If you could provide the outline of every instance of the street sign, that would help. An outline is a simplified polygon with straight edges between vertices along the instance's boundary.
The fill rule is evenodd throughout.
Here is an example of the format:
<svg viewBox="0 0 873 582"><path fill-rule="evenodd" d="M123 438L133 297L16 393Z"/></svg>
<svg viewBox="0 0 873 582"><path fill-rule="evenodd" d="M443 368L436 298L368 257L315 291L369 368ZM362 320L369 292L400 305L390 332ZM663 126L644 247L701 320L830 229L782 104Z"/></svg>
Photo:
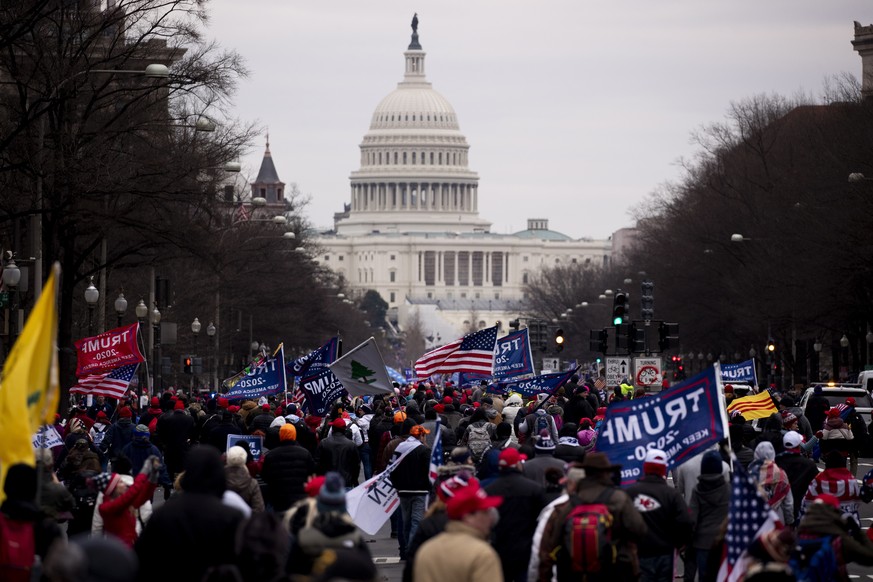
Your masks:
<svg viewBox="0 0 873 582"><path fill-rule="evenodd" d="M605 359L606 367L606 380L608 388L613 388L620 385L622 382L627 380L629 375L629 358L625 357L608 357Z"/></svg>
<svg viewBox="0 0 873 582"><path fill-rule="evenodd" d="M660 388L663 377L661 358L657 357L651 358L634 358L635 380L635 386L642 387L647 389Z"/></svg>
<svg viewBox="0 0 873 582"><path fill-rule="evenodd" d="M560 365L561 363L560 358L542 358L542 368L541 373L556 372L561 371Z"/></svg>

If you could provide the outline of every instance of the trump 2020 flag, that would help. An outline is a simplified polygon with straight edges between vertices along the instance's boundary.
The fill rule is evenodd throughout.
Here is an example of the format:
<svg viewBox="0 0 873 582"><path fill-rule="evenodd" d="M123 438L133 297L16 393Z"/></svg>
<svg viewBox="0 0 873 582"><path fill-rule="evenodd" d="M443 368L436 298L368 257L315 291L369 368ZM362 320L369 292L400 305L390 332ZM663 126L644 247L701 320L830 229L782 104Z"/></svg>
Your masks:
<svg viewBox="0 0 873 582"><path fill-rule="evenodd" d="M734 460L734 469L728 515L728 524L725 540L725 551L717 577L718 582L734 582L742 578L747 571L751 560L748 550L753 541L777 527L778 516L770 508L769 504L758 492L757 486L740 463Z"/></svg>
<svg viewBox="0 0 873 582"><path fill-rule="evenodd" d="M370 338L351 350L329 365L330 369L346 391L352 396L360 396L381 393L394 393L392 382L389 377L383 360L374 338Z"/></svg>
<svg viewBox="0 0 873 582"><path fill-rule="evenodd" d="M6 498L2 486L10 466L19 463L35 466L35 457L31 438L43 424L51 424L58 407L59 397L59 382L57 336L58 331L57 290L61 267L55 262L41 295L29 316L17 340L12 346L3 366L0 382L0 432L3 436L3 444L0 448L0 501Z"/></svg>
<svg viewBox="0 0 873 582"><path fill-rule="evenodd" d="M421 356L415 363L416 375L421 378L427 378L437 373L444 374L456 372L471 372L492 375L494 360L494 353L497 337L497 325L467 335L448 344L435 349Z"/></svg>
<svg viewBox="0 0 873 582"><path fill-rule="evenodd" d="M511 333L497 341L497 346L494 362L493 376L497 381L535 373L527 328Z"/></svg>
<svg viewBox="0 0 873 582"><path fill-rule="evenodd" d="M286 380L283 343L279 347L273 355L252 369L229 390L224 396L229 399L255 399L285 392L287 384Z"/></svg>
<svg viewBox="0 0 873 582"><path fill-rule="evenodd" d="M504 393L512 392L516 392L520 394L525 398L533 398L542 393L546 393L553 394L571 378L576 372L578 368L574 368L565 372L560 372L540 375L532 378L507 382L501 382L500 387Z"/></svg>

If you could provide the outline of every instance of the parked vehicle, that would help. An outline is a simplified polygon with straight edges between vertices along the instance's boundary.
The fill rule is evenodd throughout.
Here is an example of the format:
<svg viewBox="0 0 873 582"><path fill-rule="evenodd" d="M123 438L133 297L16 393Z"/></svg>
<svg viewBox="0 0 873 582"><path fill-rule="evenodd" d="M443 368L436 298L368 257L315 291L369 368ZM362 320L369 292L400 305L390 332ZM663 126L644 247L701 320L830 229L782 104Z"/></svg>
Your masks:
<svg viewBox="0 0 873 582"><path fill-rule="evenodd" d="M822 385L822 392L832 408L840 404L844 404L848 397L853 397L856 403L855 407L867 424L869 434L869 427L871 424L871 411L873 411L873 398L868 390L860 384L840 384L836 385ZM808 387L804 392L800 400L799 406L804 409L807 403L813 394L815 387Z"/></svg>

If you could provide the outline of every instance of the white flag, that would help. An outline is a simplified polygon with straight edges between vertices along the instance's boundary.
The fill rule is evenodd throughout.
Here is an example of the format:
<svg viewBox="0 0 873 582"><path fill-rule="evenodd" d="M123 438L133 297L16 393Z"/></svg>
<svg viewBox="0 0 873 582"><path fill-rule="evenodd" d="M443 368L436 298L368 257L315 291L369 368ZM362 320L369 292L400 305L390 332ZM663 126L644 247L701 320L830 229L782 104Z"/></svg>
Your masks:
<svg viewBox="0 0 873 582"><path fill-rule="evenodd" d="M394 393L393 385L389 377L383 360L373 336L329 365L332 372L351 396L360 396L381 393Z"/></svg>

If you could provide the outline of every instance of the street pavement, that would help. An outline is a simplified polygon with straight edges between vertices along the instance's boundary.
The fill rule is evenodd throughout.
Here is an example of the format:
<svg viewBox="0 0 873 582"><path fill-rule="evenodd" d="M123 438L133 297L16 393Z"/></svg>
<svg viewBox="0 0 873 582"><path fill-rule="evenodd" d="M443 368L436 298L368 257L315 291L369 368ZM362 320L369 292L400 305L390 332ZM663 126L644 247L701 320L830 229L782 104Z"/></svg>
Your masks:
<svg viewBox="0 0 873 582"><path fill-rule="evenodd" d="M402 580L402 574L405 563L399 560L399 552L398 543L396 539L390 537L390 522L387 522L378 533L372 536L365 534L365 538L379 574L378 580L390 582L398 582Z"/></svg>

